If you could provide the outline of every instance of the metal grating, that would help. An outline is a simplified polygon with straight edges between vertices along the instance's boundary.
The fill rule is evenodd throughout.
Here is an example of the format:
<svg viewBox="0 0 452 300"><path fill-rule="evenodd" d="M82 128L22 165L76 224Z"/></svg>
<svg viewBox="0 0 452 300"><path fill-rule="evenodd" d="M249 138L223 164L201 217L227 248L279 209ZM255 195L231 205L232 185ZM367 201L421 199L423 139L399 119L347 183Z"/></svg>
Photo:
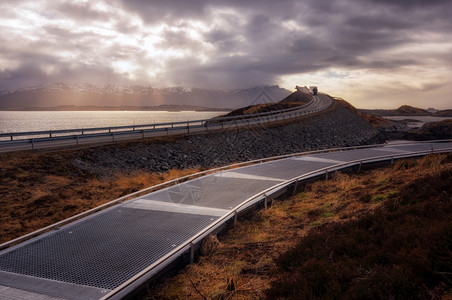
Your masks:
<svg viewBox="0 0 452 300"><path fill-rule="evenodd" d="M358 150L351 150L334 152L326 153L315 155L321 157L329 159L344 161L345 162L357 160L386 155L395 153L385 153L380 150L372 149L360 149Z"/></svg>
<svg viewBox="0 0 452 300"><path fill-rule="evenodd" d="M433 149L441 149L450 148L451 144L449 143L435 144L423 143L425 144L409 145L391 145L392 148L406 150L410 152L425 151L429 151Z"/></svg>
<svg viewBox="0 0 452 300"><path fill-rule="evenodd" d="M0 295L2 300L21 300L25 299L40 300L66 300L63 298L50 296L48 295L44 295L32 292L9 287L1 285L0 286Z"/></svg>
<svg viewBox="0 0 452 300"><path fill-rule="evenodd" d="M113 289L145 268L218 218L219 217L135 209L121 207L104 213L100 217L92 218L86 221L60 230L51 235L37 240L0 256L0 270L8 272L106 289Z"/></svg>
<svg viewBox="0 0 452 300"><path fill-rule="evenodd" d="M287 180L294 178L308 172L314 171L318 169L336 164L336 163L317 161L313 161L303 160L295 158L290 158L281 160L254 166L252 167L248 167L235 171L245 174L251 174L255 175L268 174L274 177L281 178Z"/></svg>
<svg viewBox="0 0 452 300"><path fill-rule="evenodd" d="M257 180L247 179L227 178L219 176L210 175L205 177L149 194L139 198L145 200L160 201L188 205L195 205L205 207L224 209L231 209L251 196L256 194L281 182L282 181Z"/></svg>

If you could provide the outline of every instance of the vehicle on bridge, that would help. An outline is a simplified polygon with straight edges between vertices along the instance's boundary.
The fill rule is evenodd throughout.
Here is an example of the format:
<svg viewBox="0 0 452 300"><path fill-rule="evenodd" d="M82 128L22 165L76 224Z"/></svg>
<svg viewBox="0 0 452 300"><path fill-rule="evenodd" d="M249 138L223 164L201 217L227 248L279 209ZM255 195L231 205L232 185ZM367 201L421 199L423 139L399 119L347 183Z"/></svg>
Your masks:
<svg viewBox="0 0 452 300"><path fill-rule="evenodd" d="M315 86L310 86L309 88L310 92L314 95L317 95L318 91L318 88Z"/></svg>

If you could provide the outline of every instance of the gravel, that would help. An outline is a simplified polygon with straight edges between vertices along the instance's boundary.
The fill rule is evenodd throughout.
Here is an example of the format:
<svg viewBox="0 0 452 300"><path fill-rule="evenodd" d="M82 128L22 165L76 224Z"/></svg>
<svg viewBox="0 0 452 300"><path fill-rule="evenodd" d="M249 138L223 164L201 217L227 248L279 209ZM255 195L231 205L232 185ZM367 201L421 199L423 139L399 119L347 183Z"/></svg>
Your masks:
<svg viewBox="0 0 452 300"><path fill-rule="evenodd" d="M327 112L303 118L287 124L227 131L170 138L169 141L161 140L148 140L118 145L107 145L79 150L72 161L74 166L90 172L101 178L109 178L115 173L132 174L137 171L158 172L165 172L172 169L195 168L212 168L232 163L292 153L336 147L354 146L381 142L378 131L354 113L338 104Z"/></svg>

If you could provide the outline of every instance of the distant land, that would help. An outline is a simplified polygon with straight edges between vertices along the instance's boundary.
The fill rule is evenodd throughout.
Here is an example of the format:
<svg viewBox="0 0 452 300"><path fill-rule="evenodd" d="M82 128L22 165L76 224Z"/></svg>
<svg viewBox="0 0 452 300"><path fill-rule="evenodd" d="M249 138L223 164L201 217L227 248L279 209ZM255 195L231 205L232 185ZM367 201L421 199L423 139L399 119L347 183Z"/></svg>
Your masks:
<svg viewBox="0 0 452 300"><path fill-rule="evenodd" d="M227 91L177 87L169 88L158 88L139 86L127 86L107 85L102 87L86 84L66 84L61 82L46 86L31 87L10 91L0 91L0 110L37 110L62 108L64 110L73 110L71 107L96 109L123 110L128 106L134 110L149 110L149 107L159 107L166 105L184 106L189 108L177 108L177 110L198 110L192 107L197 107L202 109L215 110L227 108L233 109L259 103L278 102L288 96L291 92L276 85L255 87L246 89L232 90Z"/></svg>
<svg viewBox="0 0 452 300"><path fill-rule="evenodd" d="M170 105L148 106L85 106L67 105L62 106L46 107L28 107L20 108L20 111L168 111L172 112L185 111L230 111L233 109L225 108L212 108L199 106L183 105ZM6 108L5 111L14 111L19 109L10 108Z"/></svg>
<svg viewBox="0 0 452 300"><path fill-rule="evenodd" d="M452 109L442 110L435 110L431 109L427 110L406 105L402 105L402 106L396 109L359 109L360 112L381 116L424 116L445 117L452 117Z"/></svg>

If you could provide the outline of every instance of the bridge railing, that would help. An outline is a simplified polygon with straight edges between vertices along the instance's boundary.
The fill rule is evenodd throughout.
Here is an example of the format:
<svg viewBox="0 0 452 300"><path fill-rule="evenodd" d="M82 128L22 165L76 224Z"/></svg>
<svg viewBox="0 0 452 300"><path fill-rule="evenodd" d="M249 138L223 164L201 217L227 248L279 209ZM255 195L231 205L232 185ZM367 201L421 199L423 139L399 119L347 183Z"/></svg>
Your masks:
<svg viewBox="0 0 452 300"><path fill-rule="evenodd" d="M208 119L203 119L188 121L183 121L159 123L136 125L115 126L105 127L81 128L53 130L18 132L0 133L0 138L9 138L9 140L14 141L16 137L43 136L50 138L63 135L84 135L92 133L119 133L122 131L130 132L131 131L152 130L170 128L180 128L186 126L191 126L202 125L210 121L220 122L237 121L253 118L257 118L266 116L270 116L282 114L298 110L304 108L311 103L302 106L286 109L274 111L238 116L221 117Z"/></svg>
<svg viewBox="0 0 452 300"><path fill-rule="evenodd" d="M0 147L0 152L4 151L25 150L33 150L40 147L65 146L76 145L100 142L114 142L118 140L147 138L151 137L180 134L187 134L196 132L220 130L259 125L287 120L318 112L327 109L332 103L332 101L321 101L321 104L316 106L311 102L298 107L276 111L240 116L233 116L208 119L141 125L120 126L110 127L45 131L6 133L0 133ZM24 137L21 139L14 139L14 137ZM1 139L9 138L9 140L1 140ZM47 142L52 142L49 144L43 144Z"/></svg>
<svg viewBox="0 0 452 300"><path fill-rule="evenodd" d="M383 147L389 144L375 144L373 145L366 145L347 147L342 147L302 152L264 158L243 162L228 165L203 171L191 174L164 182L135 192L121 197L89 210L78 214L35 231L19 237L10 241L0 244L0 250L2 250L24 241L28 240L49 231L56 230L67 224L105 209L128 200L131 200L142 195L168 187L194 179L206 175L215 173L234 168L278 160L288 158L316 154L332 152L353 150L370 148ZM418 144L425 144L437 142L446 143L452 142L452 140L433 140L431 141L403 143L403 145Z"/></svg>
<svg viewBox="0 0 452 300"><path fill-rule="evenodd" d="M388 155L376 156L346 162L323 168L290 179L273 186L250 197L232 209L225 215L209 226L187 240L172 251L142 271L119 286L104 297L103 299L119 299L129 293L130 289L148 279L150 275L158 269L172 261L183 252L190 251L190 257L193 258L195 244L218 227L232 219L236 221L238 213L242 211L253 204L263 200L267 205L267 198L274 194L275 192L293 184L296 186L298 182L312 177L324 175L326 179L331 172L346 168L373 162L388 161L392 162L397 159L444 152L451 152L452 148L449 144L446 148L434 150L432 146L420 151L405 153L396 153ZM189 175L168 181L119 198L100 206L74 216L13 240L0 245L0 250L4 249L47 232L58 229L62 226L97 212L106 208L126 201L146 193L190 180L205 175L233 168L275 160L305 155L339 151L380 147L387 146L387 144L380 144L376 145L368 145L328 149L290 154L254 160L230 165L208 170ZM433 141L404 143L405 145L414 144L429 144L434 142L451 143L452 140L437 140Z"/></svg>
<svg viewBox="0 0 452 300"><path fill-rule="evenodd" d="M226 214L175 248L170 252L125 282L103 297L100 300L113 299L122 299L135 289L141 284L150 279L147 275L151 273L155 269L162 265L167 265L170 261L174 261L175 257L186 251L190 250L190 261L192 264L194 257L194 248L196 243L209 234L215 231L218 227L232 219L236 222L238 213L261 199L265 202L263 206L267 207L268 196L292 184L297 185L299 181L324 174L328 180L328 172L334 171L358 165L361 167L362 164L374 162L391 161L391 163L398 159L413 157L436 153L451 152L452 148L446 148L448 149L426 150L408 153L377 156L342 163L332 166L319 169L288 180L273 186L250 197L232 209Z"/></svg>

